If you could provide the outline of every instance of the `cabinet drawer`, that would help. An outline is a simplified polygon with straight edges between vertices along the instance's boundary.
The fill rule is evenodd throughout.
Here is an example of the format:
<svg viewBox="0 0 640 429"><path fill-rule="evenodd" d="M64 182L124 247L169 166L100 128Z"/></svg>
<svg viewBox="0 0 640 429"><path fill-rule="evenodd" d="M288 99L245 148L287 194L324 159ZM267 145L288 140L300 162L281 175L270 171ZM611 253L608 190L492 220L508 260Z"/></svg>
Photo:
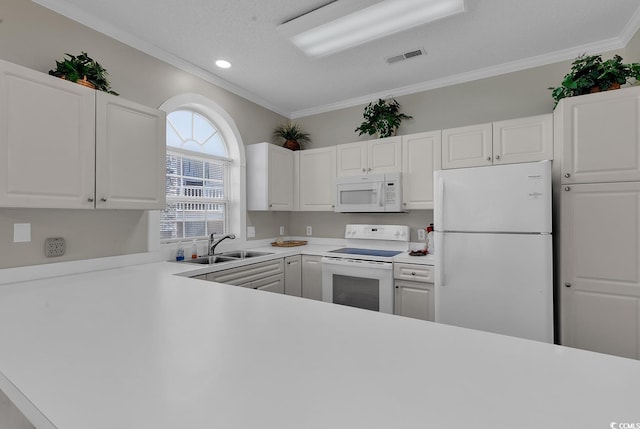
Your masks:
<svg viewBox="0 0 640 429"><path fill-rule="evenodd" d="M283 259L281 258L275 260L263 262L211 273L207 274L207 280L222 283L233 285L240 285L274 275L283 274L284 270Z"/></svg>
<svg viewBox="0 0 640 429"><path fill-rule="evenodd" d="M394 263L394 278L397 279L407 280L419 282L430 283L434 283L434 270L433 266L420 265L416 264Z"/></svg>

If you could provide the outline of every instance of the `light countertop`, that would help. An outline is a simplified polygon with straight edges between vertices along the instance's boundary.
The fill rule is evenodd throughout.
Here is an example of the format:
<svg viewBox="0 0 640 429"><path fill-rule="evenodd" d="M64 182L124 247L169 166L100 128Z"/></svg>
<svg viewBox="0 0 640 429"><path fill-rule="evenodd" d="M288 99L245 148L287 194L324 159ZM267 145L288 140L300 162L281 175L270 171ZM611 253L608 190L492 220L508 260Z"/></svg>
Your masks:
<svg viewBox="0 0 640 429"><path fill-rule="evenodd" d="M39 429L77 429L346 428L546 428L608 428L612 422L640 422L640 362L633 360L422 321L245 288L199 281L172 274L188 269L184 264L162 262L4 285L0 286L0 388Z"/></svg>

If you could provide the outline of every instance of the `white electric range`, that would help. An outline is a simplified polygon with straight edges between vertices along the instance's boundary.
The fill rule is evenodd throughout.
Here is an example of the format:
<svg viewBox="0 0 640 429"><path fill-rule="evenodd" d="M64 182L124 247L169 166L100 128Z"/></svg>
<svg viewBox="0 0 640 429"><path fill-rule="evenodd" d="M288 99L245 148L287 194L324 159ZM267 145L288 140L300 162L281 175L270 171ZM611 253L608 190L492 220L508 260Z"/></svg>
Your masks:
<svg viewBox="0 0 640 429"><path fill-rule="evenodd" d="M393 271L392 258L409 249L409 227L404 225L379 225L347 224L345 231L345 237L347 241L347 247L331 251L332 255L323 257L322 262L323 290L322 295L324 301L392 314L394 290L393 283Z"/></svg>

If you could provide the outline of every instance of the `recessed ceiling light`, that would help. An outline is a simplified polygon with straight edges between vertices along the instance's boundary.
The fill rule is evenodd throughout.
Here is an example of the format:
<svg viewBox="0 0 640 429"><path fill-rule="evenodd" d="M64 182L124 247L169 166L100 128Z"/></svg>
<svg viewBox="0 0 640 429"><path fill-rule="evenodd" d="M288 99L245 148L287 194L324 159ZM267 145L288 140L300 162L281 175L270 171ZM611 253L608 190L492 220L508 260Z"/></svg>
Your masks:
<svg viewBox="0 0 640 429"><path fill-rule="evenodd" d="M452 15L466 11L465 0L380 0L371 6L371 1L337 0L329 4L278 26L279 32L290 40L310 57L320 57L344 50L383 37Z"/></svg>
<svg viewBox="0 0 640 429"><path fill-rule="evenodd" d="M231 67L231 63L225 60L218 60L215 62L216 66L217 66L221 68L226 69Z"/></svg>

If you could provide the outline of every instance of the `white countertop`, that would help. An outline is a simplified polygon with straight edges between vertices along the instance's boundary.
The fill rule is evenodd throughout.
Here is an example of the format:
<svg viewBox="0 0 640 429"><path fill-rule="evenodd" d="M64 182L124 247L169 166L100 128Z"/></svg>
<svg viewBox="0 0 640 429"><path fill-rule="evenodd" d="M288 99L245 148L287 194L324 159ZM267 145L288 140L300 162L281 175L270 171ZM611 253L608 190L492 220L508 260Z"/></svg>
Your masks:
<svg viewBox="0 0 640 429"><path fill-rule="evenodd" d="M39 429L72 429L351 428L546 428L608 428L612 422L640 422L640 362L562 347L239 287L199 281L171 274L190 268L182 264L163 262L0 286L0 387Z"/></svg>

